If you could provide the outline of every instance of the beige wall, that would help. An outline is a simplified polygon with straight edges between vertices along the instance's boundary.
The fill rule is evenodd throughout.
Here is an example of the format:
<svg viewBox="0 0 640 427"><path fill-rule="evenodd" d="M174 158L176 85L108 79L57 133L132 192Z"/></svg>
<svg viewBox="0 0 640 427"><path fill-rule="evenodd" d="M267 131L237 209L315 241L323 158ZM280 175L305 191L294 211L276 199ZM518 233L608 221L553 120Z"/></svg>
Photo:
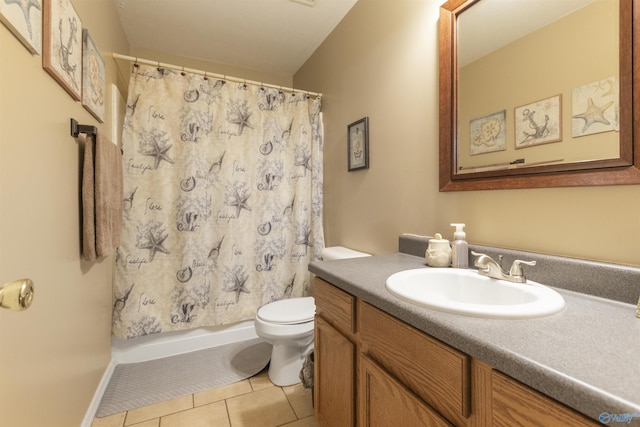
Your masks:
<svg viewBox="0 0 640 427"><path fill-rule="evenodd" d="M34 281L36 290L33 306L26 312L0 311L0 424L13 427L54 426L68 427L80 425L98 384L110 360L110 336L112 256L95 263L80 260L80 211L79 190L80 144L70 136L69 122L72 117L83 123L97 125L101 134L111 136L111 118L107 108L105 124L99 124L79 103L74 101L41 67L42 56L32 56L4 25L0 25L0 284L27 276ZM107 92L106 103L110 105L110 86L116 74L110 52L127 50L128 46L117 18L113 0L73 0L77 11L105 60Z"/></svg>
<svg viewBox="0 0 640 427"><path fill-rule="evenodd" d="M438 193L438 81L437 22L441 0L360 0L294 77L294 84L305 89L324 93L323 104L325 127L325 233L327 245L343 245L374 253L386 253L397 251L397 236L402 233L429 234L439 232L452 239L451 222L466 222L469 242L640 266L640 186L592 187ZM370 118L370 169L347 173L346 140L346 125L364 116Z"/></svg>

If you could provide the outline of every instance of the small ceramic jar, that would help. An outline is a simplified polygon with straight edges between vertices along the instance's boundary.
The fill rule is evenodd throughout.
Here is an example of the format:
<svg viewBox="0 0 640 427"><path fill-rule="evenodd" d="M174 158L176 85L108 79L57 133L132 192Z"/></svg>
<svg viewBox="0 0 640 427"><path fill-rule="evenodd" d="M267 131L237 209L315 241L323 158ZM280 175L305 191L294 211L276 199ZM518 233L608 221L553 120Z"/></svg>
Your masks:
<svg viewBox="0 0 640 427"><path fill-rule="evenodd" d="M431 267L449 267L451 262L451 248L448 240L442 238L441 234L435 233L435 238L428 240L428 247L425 254L427 264Z"/></svg>

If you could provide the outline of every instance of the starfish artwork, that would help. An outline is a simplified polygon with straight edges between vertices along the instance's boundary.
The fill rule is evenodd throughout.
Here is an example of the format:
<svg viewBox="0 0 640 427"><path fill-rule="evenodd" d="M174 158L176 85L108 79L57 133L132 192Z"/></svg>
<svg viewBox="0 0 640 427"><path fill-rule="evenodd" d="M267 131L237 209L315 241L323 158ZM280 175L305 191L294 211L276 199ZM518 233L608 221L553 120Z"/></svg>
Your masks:
<svg viewBox="0 0 640 427"><path fill-rule="evenodd" d="M241 278L238 274L234 274L233 286L224 289L225 291L230 292L235 292L236 296L236 302L238 304L241 293L250 293L250 291L246 288L245 284L248 278L248 277Z"/></svg>
<svg viewBox="0 0 640 427"><path fill-rule="evenodd" d="M31 8L33 7L38 10L41 10L40 0L4 0L4 3L8 5L11 4L16 4L21 10L24 16L26 24L30 39L33 39L33 30L31 21L30 12Z"/></svg>
<svg viewBox="0 0 640 427"><path fill-rule="evenodd" d="M595 104L592 98L588 98L588 104L587 108L584 113L578 114L573 116L574 119L580 119L584 120L584 125L582 129L582 133L585 133L589 127L595 123L601 123L606 125L610 125L610 122L604 117L605 111L615 102L611 101L601 107Z"/></svg>
<svg viewBox="0 0 640 427"><path fill-rule="evenodd" d="M309 153L303 152L296 155L295 166L299 166L304 168L304 176L306 176L307 172L312 170L311 161L311 156Z"/></svg>
<svg viewBox="0 0 640 427"><path fill-rule="evenodd" d="M253 115L247 110L249 109L237 107L235 117L227 121L238 125L238 135L242 135L244 128L247 127L253 130L253 128L249 122L249 118Z"/></svg>
<svg viewBox="0 0 640 427"><path fill-rule="evenodd" d="M154 157L155 161L154 169L157 169L161 161L163 160L171 164L175 163L167 154L168 150L172 147L171 143L161 148L155 138L151 140L152 148L149 152L141 152L141 154L145 156Z"/></svg>
<svg viewBox="0 0 640 427"><path fill-rule="evenodd" d="M149 262L152 262L157 252L161 252L167 254L171 253L162 245L168 236L168 235L163 236L160 234L157 238L150 230L148 233L149 239L148 237L148 242L142 245L138 246L141 249L149 249Z"/></svg>
<svg viewBox="0 0 640 427"><path fill-rule="evenodd" d="M236 207L236 218L238 218L242 209L249 211L251 211L250 207L248 206L247 201L251 194L247 195L241 196L238 190L236 188L235 192L234 199L227 205Z"/></svg>

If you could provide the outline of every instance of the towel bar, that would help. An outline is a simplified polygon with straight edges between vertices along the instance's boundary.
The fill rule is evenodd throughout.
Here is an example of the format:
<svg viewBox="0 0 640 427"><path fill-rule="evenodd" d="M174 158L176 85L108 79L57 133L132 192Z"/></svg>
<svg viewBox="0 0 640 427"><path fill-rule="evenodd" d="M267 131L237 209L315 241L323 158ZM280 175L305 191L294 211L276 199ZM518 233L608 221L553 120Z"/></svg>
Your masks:
<svg viewBox="0 0 640 427"><path fill-rule="evenodd" d="M90 134L97 135L97 126L79 124L77 120L71 118L70 123L71 135L76 139L80 133Z"/></svg>

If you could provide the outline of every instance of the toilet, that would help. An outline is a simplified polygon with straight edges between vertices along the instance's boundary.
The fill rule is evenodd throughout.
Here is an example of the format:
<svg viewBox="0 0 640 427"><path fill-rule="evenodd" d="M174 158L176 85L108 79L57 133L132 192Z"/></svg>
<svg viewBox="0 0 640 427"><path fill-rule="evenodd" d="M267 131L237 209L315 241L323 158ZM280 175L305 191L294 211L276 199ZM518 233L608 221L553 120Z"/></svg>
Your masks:
<svg viewBox="0 0 640 427"><path fill-rule="evenodd" d="M305 355L313 348L314 338L314 326L315 306L314 297L303 297L280 300L265 305L258 310L255 320L255 326L256 334L273 346L268 374L271 381L278 386L287 386L300 382L299 375Z"/></svg>
<svg viewBox="0 0 640 427"><path fill-rule="evenodd" d="M313 297L302 297L279 300L262 306L257 312L255 319L255 330L257 335L273 346L268 373L271 382L278 386L287 386L300 382L300 373L305 356L314 346L314 328L315 302ZM367 254L339 246L326 248L321 255L324 260L353 258L367 256Z"/></svg>

